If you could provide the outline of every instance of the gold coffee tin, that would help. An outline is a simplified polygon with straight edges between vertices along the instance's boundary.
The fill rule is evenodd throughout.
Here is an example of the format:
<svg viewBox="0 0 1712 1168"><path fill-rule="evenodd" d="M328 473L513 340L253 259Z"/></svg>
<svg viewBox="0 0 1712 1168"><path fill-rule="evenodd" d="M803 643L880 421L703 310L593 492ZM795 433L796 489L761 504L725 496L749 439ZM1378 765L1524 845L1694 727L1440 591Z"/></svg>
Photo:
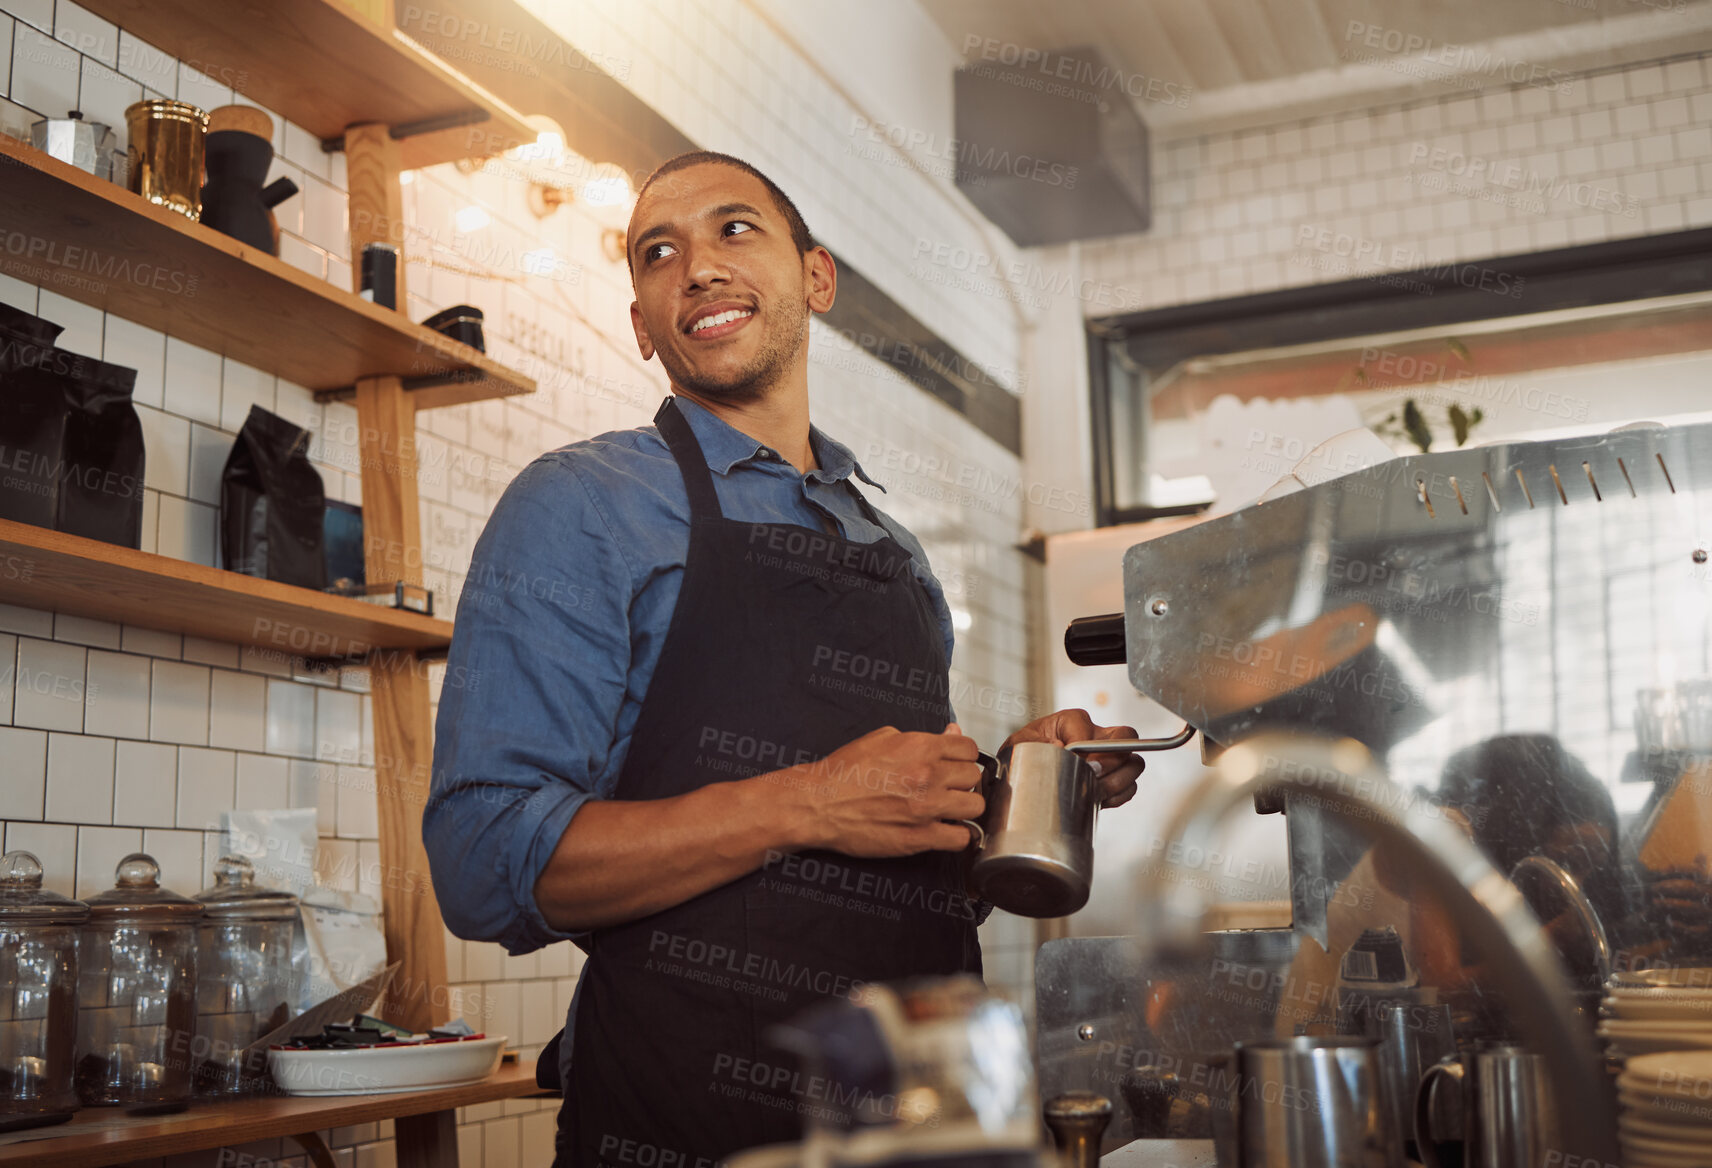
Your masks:
<svg viewBox="0 0 1712 1168"><path fill-rule="evenodd" d="M175 210L196 221L200 217L205 143L209 114L191 104L163 99L137 102L126 109L128 133L129 189L156 204Z"/></svg>

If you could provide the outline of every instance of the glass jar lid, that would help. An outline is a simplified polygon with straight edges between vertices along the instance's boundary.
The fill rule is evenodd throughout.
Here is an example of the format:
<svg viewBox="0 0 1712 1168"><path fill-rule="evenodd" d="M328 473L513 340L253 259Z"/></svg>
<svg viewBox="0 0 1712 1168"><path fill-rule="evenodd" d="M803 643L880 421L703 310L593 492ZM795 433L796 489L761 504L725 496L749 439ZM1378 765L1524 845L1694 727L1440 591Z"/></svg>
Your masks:
<svg viewBox="0 0 1712 1168"><path fill-rule="evenodd" d="M220 858L215 864L215 885L197 894L195 899L203 905L208 919L286 920L296 918L299 899L291 893L255 885L254 865L248 858L238 855L227 855Z"/></svg>
<svg viewBox="0 0 1712 1168"><path fill-rule="evenodd" d="M22 923L39 924L51 923L76 924L88 918L90 909L88 905L42 887L44 870L37 856L27 851L17 850L0 857L0 928Z"/></svg>
<svg viewBox="0 0 1712 1168"><path fill-rule="evenodd" d="M202 915L203 907L199 902L160 887L160 869L153 857L145 853L132 853L122 858L115 871L115 887L88 898L92 921L123 919L128 922L192 923Z"/></svg>

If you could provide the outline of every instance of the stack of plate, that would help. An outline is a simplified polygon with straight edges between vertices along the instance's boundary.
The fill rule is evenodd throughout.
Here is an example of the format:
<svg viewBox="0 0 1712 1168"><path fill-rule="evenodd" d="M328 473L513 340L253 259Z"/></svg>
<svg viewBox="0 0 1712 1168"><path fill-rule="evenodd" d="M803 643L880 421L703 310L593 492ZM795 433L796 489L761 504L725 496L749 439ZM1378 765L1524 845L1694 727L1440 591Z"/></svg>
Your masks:
<svg viewBox="0 0 1712 1168"><path fill-rule="evenodd" d="M1616 1082L1620 1106L1619 1131L1626 1168L1707 1168L1712 1165L1712 1050L1655 1053L1631 1057Z"/></svg>
<svg viewBox="0 0 1712 1168"><path fill-rule="evenodd" d="M1712 969L1696 967L1616 973L1607 981L1598 1035L1608 1042L1611 1054L1624 1057L1670 1051L1712 1050Z"/></svg>

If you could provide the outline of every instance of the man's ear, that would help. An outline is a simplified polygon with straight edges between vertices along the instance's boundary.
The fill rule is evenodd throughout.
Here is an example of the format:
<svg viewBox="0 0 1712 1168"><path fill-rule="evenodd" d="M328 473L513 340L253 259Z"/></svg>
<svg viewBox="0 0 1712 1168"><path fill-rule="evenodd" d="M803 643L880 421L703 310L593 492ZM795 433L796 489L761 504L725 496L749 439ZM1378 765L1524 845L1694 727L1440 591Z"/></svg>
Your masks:
<svg viewBox="0 0 1712 1168"><path fill-rule="evenodd" d="M639 304L633 301L629 308L630 317L641 356L644 361L650 360L655 352L651 338L639 308Z"/></svg>
<svg viewBox="0 0 1712 1168"><path fill-rule="evenodd" d="M837 277L836 266L832 256L824 247L816 246L808 251L803 258L808 307L817 314L823 314L830 310L835 300Z"/></svg>

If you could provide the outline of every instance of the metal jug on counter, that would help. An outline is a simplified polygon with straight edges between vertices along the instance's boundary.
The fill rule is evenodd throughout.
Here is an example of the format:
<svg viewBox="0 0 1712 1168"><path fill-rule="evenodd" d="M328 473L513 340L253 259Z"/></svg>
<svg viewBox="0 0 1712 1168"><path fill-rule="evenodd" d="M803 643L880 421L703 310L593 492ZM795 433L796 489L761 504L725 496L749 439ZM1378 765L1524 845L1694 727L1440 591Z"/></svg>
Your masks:
<svg viewBox="0 0 1712 1168"><path fill-rule="evenodd" d="M1367 1037L1298 1037L1237 1043L1226 1064L1228 1095L1214 1110L1216 1151L1221 1168L1403 1168L1400 1138L1382 1104L1378 1041Z"/></svg>
<svg viewBox="0 0 1712 1168"><path fill-rule="evenodd" d="M1552 1149L1563 1147L1544 1057L1510 1041L1484 1040L1465 1058L1449 1057L1429 1068L1420 1082L1416 1099L1416 1139L1421 1160L1429 1168L1448 1168L1457 1162L1469 1168L1506 1168L1547 1164ZM1444 1134L1437 1125L1436 1091L1441 1080L1450 1080L1460 1092L1463 1131L1461 1159L1446 1156Z"/></svg>
<svg viewBox="0 0 1712 1168"><path fill-rule="evenodd" d="M1062 745L1039 742L1018 743L993 756L980 754L983 776L980 790L987 804L980 821L961 821L973 832L977 853L969 873L970 892L1009 912L1033 918L1061 917L1077 911L1088 901L1093 871L1093 839L1098 799L1097 777L1085 755L1169 750L1189 742L1195 727L1187 726L1169 738L1092 740Z"/></svg>

